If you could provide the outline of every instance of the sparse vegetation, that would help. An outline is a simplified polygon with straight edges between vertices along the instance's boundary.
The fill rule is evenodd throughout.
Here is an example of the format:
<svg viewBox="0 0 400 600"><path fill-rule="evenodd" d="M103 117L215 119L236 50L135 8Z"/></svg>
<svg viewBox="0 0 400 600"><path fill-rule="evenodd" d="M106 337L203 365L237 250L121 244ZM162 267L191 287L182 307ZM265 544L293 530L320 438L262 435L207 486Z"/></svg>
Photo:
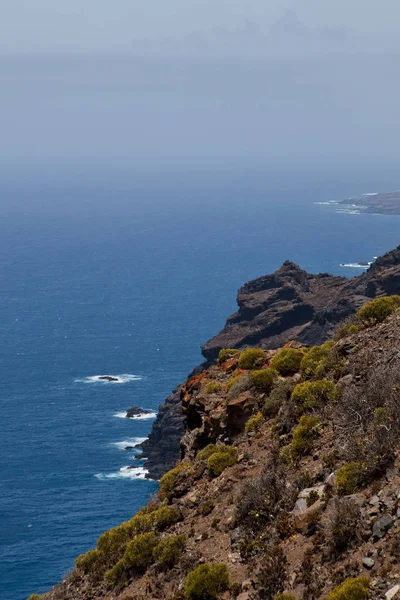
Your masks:
<svg viewBox="0 0 400 600"><path fill-rule="evenodd" d="M218 364L222 364L231 358L238 355L241 352L237 349L228 348L224 348L220 350L218 357Z"/></svg>
<svg viewBox="0 0 400 600"><path fill-rule="evenodd" d="M286 592L282 592L284 593L280 593L274 596L274 600L297 600L296 596L293 594Z"/></svg>
<svg viewBox="0 0 400 600"><path fill-rule="evenodd" d="M215 506L214 502L208 500L202 504L200 510L201 514L204 516L208 516L214 510Z"/></svg>
<svg viewBox="0 0 400 600"><path fill-rule="evenodd" d="M390 315L400 308L400 295L390 295L372 300L359 309L356 315L357 320L364 325L371 325L382 322Z"/></svg>
<svg viewBox="0 0 400 600"><path fill-rule="evenodd" d="M345 581L331 592L328 597L328 600L366 600L370 597L369 586L369 582L368 578L364 577L360 577L356 578L350 578Z"/></svg>
<svg viewBox="0 0 400 600"><path fill-rule="evenodd" d="M265 419L269 418L274 417L278 414L279 410L289 399L295 385L292 381L281 381L275 385L271 392L269 396L266 400L262 409L262 413Z"/></svg>
<svg viewBox="0 0 400 600"><path fill-rule="evenodd" d="M361 514L359 507L351 498L336 498L330 510L328 521L328 528L327 533L330 552L336 554L340 553L349 547L352 542L357 538Z"/></svg>
<svg viewBox="0 0 400 600"><path fill-rule="evenodd" d="M186 544L186 537L183 535L176 535L172 536L168 536L162 539L153 550L153 556L156 562L164 569L170 569L179 561Z"/></svg>
<svg viewBox="0 0 400 600"><path fill-rule="evenodd" d="M140 534L127 545L123 558L124 565L138 573L143 573L153 562L153 551L157 544L157 538L153 531L148 533Z"/></svg>
<svg viewBox="0 0 400 600"><path fill-rule="evenodd" d="M344 465L336 472L336 485L339 495L347 495L355 493L359 488L361 486L365 470L362 464L358 462L352 462Z"/></svg>
<svg viewBox="0 0 400 600"><path fill-rule="evenodd" d="M206 393L209 394L217 393L223 389L223 386L221 382L217 381L212 381L206 384Z"/></svg>
<svg viewBox="0 0 400 600"><path fill-rule="evenodd" d="M164 506L157 510L154 514L154 523L156 528L161 531L173 525L179 521L182 517L181 513L177 507L173 506Z"/></svg>
<svg viewBox="0 0 400 600"><path fill-rule="evenodd" d="M186 580L185 587L185 596L187 600L215 600L225 591L229 588L230 583L228 570L225 564L205 564L200 566L189 574Z"/></svg>
<svg viewBox="0 0 400 600"><path fill-rule="evenodd" d="M221 445L217 447L215 452L209 457L207 463L209 475L214 478L220 476L225 469L236 464L237 460L237 450L230 446Z"/></svg>
<svg viewBox="0 0 400 600"><path fill-rule="evenodd" d="M288 376L293 375L299 371L301 362L304 355L304 351L294 348L283 348L275 354L270 363L271 368L276 370L280 375L284 376Z"/></svg>
<svg viewBox="0 0 400 600"><path fill-rule="evenodd" d="M310 452L313 441L319 432L320 426L319 418L303 415L300 420L298 425L293 432L293 436L291 444L291 449L292 457L296 459Z"/></svg>
<svg viewBox="0 0 400 600"><path fill-rule="evenodd" d="M258 412L250 418L247 422L245 426L245 433L254 432L254 433L258 432L262 425L264 421L264 418L261 412Z"/></svg>
<svg viewBox="0 0 400 600"><path fill-rule="evenodd" d="M270 392L278 376L277 371L271 368L266 368L264 369L251 371L249 376L252 383L259 392L263 392L268 393Z"/></svg>
<svg viewBox="0 0 400 600"><path fill-rule="evenodd" d="M258 575L259 584L260 586L259 596L260 600L269 600L275 596L276 594L284 590L287 578L287 559L280 546L274 546L265 553L262 559Z"/></svg>
<svg viewBox="0 0 400 600"><path fill-rule="evenodd" d="M266 355L264 351L260 348L250 348L243 351L240 356L238 364L239 368L248 370L253 369L257 365L261 365L265 363L266 359Z"/></svg>
<svg viewBox="0 0 400 600"><path fill-rule="evenodd" d="M300 365L300 371L304 379L310 379L323 377L326 371L326 362L330 352L334 344L330 340L321 346L314 346L302 357Z"/></svg>
<svg viewBox="0 0 400 600"><path fill-rule="evenodd" d="M317 409L327 404L336 400L337 396L337 390L335 385L333 382L326 379L314 381L308 381L297 384L292 393L292 401L299 407L299 411Z"/></svg>
<svg viewBox="0 0 400 600"><path fill-rule="evenodd" d="M163 498L169 498L173 497L175 489L177 484L180 480L185 479L192 476L192 465L189 463L181 463L176 467L171 470L161 477L160 482L160 496Z"/></svg>

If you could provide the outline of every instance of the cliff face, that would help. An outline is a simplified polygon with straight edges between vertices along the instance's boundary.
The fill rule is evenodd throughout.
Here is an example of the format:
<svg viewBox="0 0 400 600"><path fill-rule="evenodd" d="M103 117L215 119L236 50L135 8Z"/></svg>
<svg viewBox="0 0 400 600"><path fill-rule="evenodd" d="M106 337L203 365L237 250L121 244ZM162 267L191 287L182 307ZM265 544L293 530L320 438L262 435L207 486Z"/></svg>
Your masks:
<svg viewBox="0 0 400 600"><path fill-rule="evenodd" d="M291 340L297 340L308 345L320 344L328 339L337 325L355 313L359 307L372 298L383 295L400 293L400 246L394 250L377 259L368 271L351 280L327 274L311 275L288 260L274 273L249 282L240 289L237 298L239 310L228 319L223 330L203 346L202 351L208 365L216 359L221 348L241 348L257 346L267 349L279 348ZM162 406L148 441L143 446L150 477L156 479L174 465L179 456L180 440L184 430L184 420L181 409L181 398L178 387Z"/></svg>
<svg viewBox="0 0 400 600"><path fill-rule="evenodd" d="M42 600L197 600L204 598L227 600L275 600L282 591L289 600L347 600L351 598L377 600L396 598L400 590L400 499L400 310L395 311L379 324L361 320L339 340L311 350L294 341L279 350L258 351L257 356L235 353L189 377L179 395L186 417L186 430L181 442L182 462L161 481L160 498L154 499L131 520L100 536L96 549L79 558L74 570L63 583L44 595ZM379 286L387 286L389 279L382 271L386 259L376 266L376 281L382 276ZM207 569L218 563L218 568L210 577Z"/></svg>

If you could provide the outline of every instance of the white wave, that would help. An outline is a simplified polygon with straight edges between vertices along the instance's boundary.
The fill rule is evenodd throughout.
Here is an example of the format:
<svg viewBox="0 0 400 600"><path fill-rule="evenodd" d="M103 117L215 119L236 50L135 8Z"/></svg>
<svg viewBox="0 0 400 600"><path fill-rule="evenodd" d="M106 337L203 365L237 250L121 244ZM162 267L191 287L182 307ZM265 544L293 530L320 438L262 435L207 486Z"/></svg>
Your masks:
<svg viewBox="0 0 400 600"><path fill-rule="evenodd" d="M315 205L329 205L336 204L339 202L332 200L334 201L326 201L314 202Z"/></svg>
<svg viewBox="0 0 400 600"><path fill-rule="evenodd" d="M75 380L75 382L80 383L90 383L113 384L123 384L135 381L139 381L143 378L134 374L122 374L116 375L108 374L106 375L97 375ZM116 380L110 381L106 379L101 379L105 377L111 377Z"/></svg>
<svg viewBox="0 0 400 600"><path fill-rule="evenodd" d="M343 263L345 264L340 264L340 267L351 268L368 269L371 265L373 263L368 263L368 265L362 265L358 263Z"/></svg>
<svg viewBox="0 0 400 600"><path fill-rule="evenodd" d="M144 414L136 415L132 417L129 417L129 419L138 420L145 420L152 419L156 418L157 414L158 413L152 412L148 412L150 413ZM119 412L117 413L112 416L119 418L127 418L127 413L125 412Z"/></svg>
<svg viewBox="0 0 400 600"><path fill-rule="evenodd" d="M95 477L100 480L117 479L145 479L148 472L144 467L139 467L123 466L119 471L110 473L101 473L95 474Z"/></svg>
<svg viewBox="0 0 400 600"><path fill-rule="evenodd" d="M129 438L126 440L119 442L111 443L111 445L121 450L125 450L125 448L129 447L133 447L134 449L137 445L138 446L148 439L149 438L143 437L136 437L132 438Z"/></svg>
<svg viewBox="0 0 400 600"><path fill-rule="evenodd" d="M376 192L372 193L364 193L363 196L375 196L379 194L379 192Z"/></svg>

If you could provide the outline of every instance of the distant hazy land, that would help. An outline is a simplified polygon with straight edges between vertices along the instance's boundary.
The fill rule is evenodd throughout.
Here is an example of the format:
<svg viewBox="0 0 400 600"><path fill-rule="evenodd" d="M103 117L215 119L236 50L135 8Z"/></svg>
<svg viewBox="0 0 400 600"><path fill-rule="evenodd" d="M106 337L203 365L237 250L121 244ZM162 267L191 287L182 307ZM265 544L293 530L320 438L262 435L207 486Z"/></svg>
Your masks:
<svg viewBox="0 0 400 600"><path fill-rule="evenodd" d="M377 214L395 215L400 214L400 191L393 191L395 192L365 194L359 198L353 198L342 201L341 204L363 212Z"/></svg>

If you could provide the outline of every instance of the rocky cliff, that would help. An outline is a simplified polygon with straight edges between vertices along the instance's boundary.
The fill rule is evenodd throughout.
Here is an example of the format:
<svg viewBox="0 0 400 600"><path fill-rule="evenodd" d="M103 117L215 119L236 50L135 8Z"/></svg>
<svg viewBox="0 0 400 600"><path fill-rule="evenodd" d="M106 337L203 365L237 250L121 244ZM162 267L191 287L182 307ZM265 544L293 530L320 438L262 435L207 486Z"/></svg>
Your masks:
<svg viewBox="0 0 400 600"><path fill-rule="evenodd" d="M223 330L203 346L202 351L208 365L215 361L221 348L243 348L257 346L267 349L277 348L294 339L309 345L319 344L328 339L336 326L355 313L359 307L372 298L382 295L400 293L400 246L394 250L377 259L368 271L352 279L324 274L312 275L288 260L274 273L249 282L240 289L237 298L239 310L228 319ZM181 409L180 387L160 407L150 438L143 446L150 477L157 479L167 470L173 466L179 457L180 440L185 427Z"/></svg>
<svg viewBox="0 0 400 600"><path fill-rule="evenodd" d="M371 302L335 340L311 348L294 341L277 350L254 349L226 352L213 364L192 375L181 388L180 399L187 422L181 445L182 461L161 479L159 496L128 521L100 536L96 548L77 559L75 568L62 583L42 597L34 596L32 600L291 600L388 600L400 598L400 391L400 296ZM390 257L383 257L375 267L375 289L390 288L397 275Z"/></svg>

